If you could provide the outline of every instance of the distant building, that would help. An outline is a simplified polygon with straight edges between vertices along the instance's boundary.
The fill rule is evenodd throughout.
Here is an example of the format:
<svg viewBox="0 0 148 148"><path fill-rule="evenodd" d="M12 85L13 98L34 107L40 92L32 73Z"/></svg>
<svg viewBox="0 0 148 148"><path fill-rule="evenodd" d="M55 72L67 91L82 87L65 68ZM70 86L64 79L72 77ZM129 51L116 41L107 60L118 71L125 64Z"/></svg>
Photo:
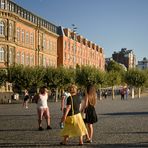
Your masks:
<svg viewBox="0 0 148 148"><path fill-rule="evenodd" d="M122 48L121 51L117 52L114 52L112 55L113 60L119 63L124 64L127 69L131 68L135 68L136 66L136 57L133 52L133 50L129 50L126 48Z"/></svg>
<svg viewBox="0 0 148 148"><path fill-rule="evenodd" d="M111 57L109 58L105 58L105 70L107 70L107 67L111 60L112 62L113 58Z"/></svg>
<svg viewBox="0 0 148 148"><path fill-rule="evenodd" d="M138 63L137 67L141 69L147 69L148 67L148 60L145 56L142 61L138 61Z"/></svg>

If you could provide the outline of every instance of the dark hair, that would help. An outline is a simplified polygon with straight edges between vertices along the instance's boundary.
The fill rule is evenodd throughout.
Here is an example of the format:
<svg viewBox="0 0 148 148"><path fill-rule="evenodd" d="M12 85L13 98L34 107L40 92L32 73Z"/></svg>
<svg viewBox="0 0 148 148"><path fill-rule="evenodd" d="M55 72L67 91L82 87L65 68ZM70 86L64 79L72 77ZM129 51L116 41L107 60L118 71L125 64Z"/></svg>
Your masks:
<svg viewBox="0 0 148 148"><path fill-rule="evenodd" d="M39 91L41 94L45 94L46 90L47 92L47 88L48 87L44 86L42 87L41 87Z"/></svg>

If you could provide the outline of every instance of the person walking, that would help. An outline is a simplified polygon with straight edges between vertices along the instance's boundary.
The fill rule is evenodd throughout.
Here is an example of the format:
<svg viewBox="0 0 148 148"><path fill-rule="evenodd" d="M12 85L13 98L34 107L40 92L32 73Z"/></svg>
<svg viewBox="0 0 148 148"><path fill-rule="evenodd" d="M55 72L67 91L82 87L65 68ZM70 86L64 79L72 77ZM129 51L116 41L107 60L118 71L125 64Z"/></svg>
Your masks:
<svg viewBox="0 0 148 148"><path fill-rule="evenodd" d="M37 128L41 131L43 130L42 126L42 122L44 116L45 117L47 125L47 130L52 129L50 125L50 115L49 108L47 103L48 97L47 88L45 87L41 87L39 91L39 93L36 97L37 108L38 118L38 122L39 128Z"/></svg>
<svg viewBox="0 0 148 148"><path fill-rule="evenodd" d="M81 101L78 96L77 93L77 86L75 85L71 85L69 88L71 96L70 95L67 99L67 104L65 113L62 118L62 122L65 122L65 125L61 132L61 136L64 137L63 141L59 143L62 145L66 145L70 137L79 137L79 145L83 145L83 136L88 134L87 129L84 122L80 112L80 105ZM73 122L75 123L69 122L72 116L74 120Z"/></svg>
<svg viewBox="0 0 148 148"><path fill-rule="evenodd" d="M24 95L23 108L24 106L27 110L28 107L29 97L30 99L28 91L25 89Z"/></svg>
<svg viewBox="0 0 148 148"><path fill-rule="evenodd" d="M94 133L93 124L97 122L98 120L96 112L95 107L97 100L97 98L96 89L94 85L88 85L87 88L84 98L85 105L84 110L84 112L85 116L84 121L88 128L88 134L90 139L88 139L87 137L86 142L91 143L92 143L93 133Z"/></svg>
<svg viewBox="0 0 148 148"><path fill-rule="evenodd" d="M120 91L121 96L121 100L124 100L125 91L123 87Z"/></svg>
<svg viewBox="0 0 148 148"><path fill-rule="evenodd" d="M64 115L66 111L67 98L71 95L68 91L64 91L66 92L63 92L61 100L61 110L63 114ZM61 119L60 126L61 129L64 128L64 124Z"/></svg>

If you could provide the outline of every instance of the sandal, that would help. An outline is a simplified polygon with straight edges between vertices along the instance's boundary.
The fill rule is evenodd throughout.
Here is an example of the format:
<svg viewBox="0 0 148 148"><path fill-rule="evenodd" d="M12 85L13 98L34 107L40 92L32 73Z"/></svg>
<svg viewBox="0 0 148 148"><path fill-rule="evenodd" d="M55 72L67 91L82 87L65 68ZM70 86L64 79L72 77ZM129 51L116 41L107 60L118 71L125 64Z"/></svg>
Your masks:
<svg viewBox="0 0 148 148"><path fill-rule="evenodd" d="M60 142L60 145L66 145L66 143L62 142Z"/></svg>

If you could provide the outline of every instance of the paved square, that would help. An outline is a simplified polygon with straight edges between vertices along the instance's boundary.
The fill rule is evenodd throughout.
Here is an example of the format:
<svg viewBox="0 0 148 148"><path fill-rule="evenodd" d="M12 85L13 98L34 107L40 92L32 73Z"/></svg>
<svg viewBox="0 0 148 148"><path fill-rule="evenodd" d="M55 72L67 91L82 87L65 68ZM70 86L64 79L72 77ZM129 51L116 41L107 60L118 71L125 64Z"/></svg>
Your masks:
<svg viewBox="0 0 148 148"><path fill-rule="evenodd" d="M120 98L114 99L116 100L111 100L111 98L104 99L97 102L96 110L97 112L99 121L94 125L94 136L92 144L86 144L82 147L116 147L148 147L148 97L143 97L139 99L138 98L125 100L120 100ZM17 147L21 148L26 147L53 147L57 148L60 147L64 147L59 145L60 141L61 141L59 124L60 118L62 114L60 110L60 102L54 103L56 102L49 102L49 104L51 115L51 125L53 129L51 130L38 131L36 104L35 103L29 104L29 109L24 109L21 104L1 104L0 107L0 147ZM72 138L69 142L68 147L78 147L78 138ZM43 124L44 128L46 128L46 124L44 119Z"/></svg>

